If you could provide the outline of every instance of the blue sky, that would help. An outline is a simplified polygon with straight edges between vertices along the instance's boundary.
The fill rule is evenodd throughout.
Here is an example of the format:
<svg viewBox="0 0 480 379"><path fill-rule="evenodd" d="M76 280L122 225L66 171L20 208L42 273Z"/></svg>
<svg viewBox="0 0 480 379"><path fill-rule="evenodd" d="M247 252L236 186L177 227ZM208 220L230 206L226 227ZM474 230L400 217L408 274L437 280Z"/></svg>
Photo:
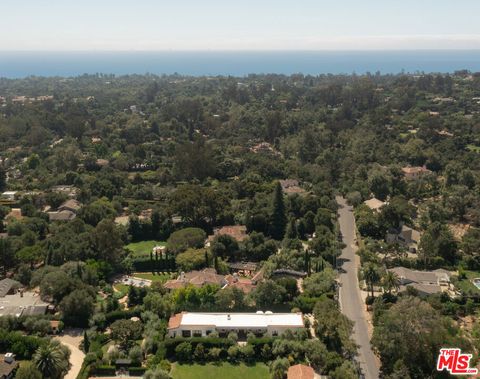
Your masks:
<svg viewBox="0 0 480 379"><path fill-rule="evenodd" d="M479 0L255 0L168 0L2 0L0 10L2 15L0 25L0 50L286 50L419 49L480 49Z"/></svg>

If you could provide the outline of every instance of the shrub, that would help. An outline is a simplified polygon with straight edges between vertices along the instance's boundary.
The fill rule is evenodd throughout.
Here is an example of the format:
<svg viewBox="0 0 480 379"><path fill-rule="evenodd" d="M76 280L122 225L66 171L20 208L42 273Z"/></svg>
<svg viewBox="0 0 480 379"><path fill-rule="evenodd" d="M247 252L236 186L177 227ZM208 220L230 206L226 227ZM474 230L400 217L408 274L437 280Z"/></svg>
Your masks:
<svg viewBox="0 0 480 379"><path fill-rule="evenodd" d="M188 342L183 342L176 346L175 350L175 354L178 360L181 361L188 361L191 359L192 355L192 345Z"/></svg>
<svg viewBox="0 0 480 379"><path fill-rule="evenodd" d="M189 248L203 248L206 237L206 233L202 229L196 228L185 228L172 233L167 242L168 250L176 254L186 250Z"/></svg>

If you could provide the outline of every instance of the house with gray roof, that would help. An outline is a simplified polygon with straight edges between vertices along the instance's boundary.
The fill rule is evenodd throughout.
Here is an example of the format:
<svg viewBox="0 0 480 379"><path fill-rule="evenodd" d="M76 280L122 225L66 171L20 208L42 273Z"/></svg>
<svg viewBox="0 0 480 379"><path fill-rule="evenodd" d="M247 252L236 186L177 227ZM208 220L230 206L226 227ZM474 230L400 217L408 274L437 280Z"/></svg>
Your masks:
<svg viewBox="0 0 480 379"><path fill-rule="evenodd" d="M399 292L403 292L406 291L408 286L415 288L419 293L421 295L429 295L442 292L450 288L450 274L448 271L440 269L432 271L424 271L414 270L400 266L387 270L394 273L398 276L400 284Z"/></svg>

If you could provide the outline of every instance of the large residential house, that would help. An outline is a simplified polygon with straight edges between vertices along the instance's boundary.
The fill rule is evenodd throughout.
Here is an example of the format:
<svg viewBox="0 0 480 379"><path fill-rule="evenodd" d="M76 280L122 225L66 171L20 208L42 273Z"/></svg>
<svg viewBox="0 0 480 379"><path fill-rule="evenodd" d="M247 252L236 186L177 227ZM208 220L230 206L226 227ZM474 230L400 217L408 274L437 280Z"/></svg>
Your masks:
<svg viewBox="0 0 480 379"><path fill-rule="evenodd" d="M173 280L168 280L164 285L165 288L173 290L173 289L182 288L187 286L192 285L196 287L201 287L208 284L217 285L223 287L227 285L227 281L223 275L219 275L214 268L207 268L201 271L182 272L177 279Z"/></svg>
<svg viewBox="0 0 480 379"><path fill-rule="evenodd" d="M214 268L206 268L200 271L182 272L177 279L167 281L164 285L165 288L172 290L189 286L202 287L206 285L219 285L222 289L228 287L235 287L242 290L245 294L251 292L255 287L257 283L255 280L242 277L235 273L231 275L219 275Z"/></svg>
<svg viewBox="0 0 480 379"><path fill-rule="evenodd" d="M390 229L386 235L386 243L396 243L407 248L410 253L416 253L418 249L418 243L419 245L421 235L420 232L407 226L402 224L399 228Z"/></svg>
<svg viewBox="0 0 480 379"><path fill-rule="evenodd" d="M246 226L242 225L233 225L229 226L222 226L224 227L214 229L214 235L209 235L205 244L206 247L209 247L214 238L221 235L227 235L233 238L238 242L242 242L248 237L247 230Z"/></svg>
<svg viewBox="0 0 480 379"><path fill-rule="evenodd" d="M245 338L248 333L252 333L259 335L277 336L282 334L287 330L298 330L304 328L303 313L277 313L257 311L256 313L198 313L184 312L176 314L170 318L168 326L168 333L169 337L195 337L206 336L215 331L221 336L226 336L231 332L237 333L240 338Z"/></svg>
<svg viewBox="0 0 480 379"><path fill-rule="evenodd" d="M50 222L51 221L69 221L75 218L79 210L83 205L75 199L69 199L60 205L57 210L52 212L48 212Z"/></svg>
<svg viewBox="0 0 480 379"><path fill-rule="evenodd" d="M416 180L428 174L431 174L432 172L424 166L418 166L414 167L408 166L402 168L402 171L406 180Z"/></svg>
<svg viewBox="0 0 480 379"><path fill-rule="evenodd" d="M393 272L398 276L400 284L399 292L403 292L406 291L408 286L415 288L421 295L428 295L441 292L450 288L450 274L447 270L439 269L432 271L423 271L413 270L403 267L396 267L388 270L388 271Z"/></svg>
<svg viewBox="0 0 480 379"><path fill-rule="evenodd" d="M5 316L14 316L16 317L34 315L42 315L46 313L49 305L41 300L37 293L24 291L20 282L7 278L0 281L0 317Z"/></svg>

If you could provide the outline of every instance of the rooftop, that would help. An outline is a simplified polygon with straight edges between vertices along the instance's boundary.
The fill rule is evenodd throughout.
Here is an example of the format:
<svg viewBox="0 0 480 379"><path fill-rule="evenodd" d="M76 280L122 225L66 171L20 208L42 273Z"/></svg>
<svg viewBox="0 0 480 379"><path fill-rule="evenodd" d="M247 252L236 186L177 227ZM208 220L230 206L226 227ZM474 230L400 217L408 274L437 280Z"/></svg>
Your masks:
<svg viewBox="0 0 480 379"><path fill-rule="evenodd" d="M236 241L240 242L244 240L248 237L247 233L247 229L246 226L242 225L232 225L230 226L224 226L220 228L214 230L214 234L209 236L208 239L209 241L213 240L216 236L224 235L228 235L235 239Z"/></svg>
<svg viewBox="0 0 480 379"><path fill-rule="evenodd" d="M18 362L13 359L11 362L6 362L5 359L5 355L1 354L3 355L0 355L0 378L8 378L13 372L18 366Z"/></svg>
<svg viewBox="0 0 480 379"><path fill-rule="evenodd" d="M295 328L300 328L304 327L303 317L302 313L280 313L262 312L260 311L256 313L195 313L185 312L171 316L169 323L169 328L176 328L179 326L193 326L210 325L222 328L231 328L235 327L240 328L266 328L269 326L285 326Z"/></svg>
<svg viewBox="0 0 480 379"><path fill-rule="evenodd" d="M386 205L384 204L386 203L376 198L372 198L372 199L367 200L363 203L366 205L371 209L374 210L379 210L382 206Z"/></svg>
<svg viewBox="0 0 480 379"><path fill-rule="evenodd" d="M287 374L287 379L313 379L315 374L315 373L312 367L301 364L298 364L293 366L289 367Z"/></svg>

